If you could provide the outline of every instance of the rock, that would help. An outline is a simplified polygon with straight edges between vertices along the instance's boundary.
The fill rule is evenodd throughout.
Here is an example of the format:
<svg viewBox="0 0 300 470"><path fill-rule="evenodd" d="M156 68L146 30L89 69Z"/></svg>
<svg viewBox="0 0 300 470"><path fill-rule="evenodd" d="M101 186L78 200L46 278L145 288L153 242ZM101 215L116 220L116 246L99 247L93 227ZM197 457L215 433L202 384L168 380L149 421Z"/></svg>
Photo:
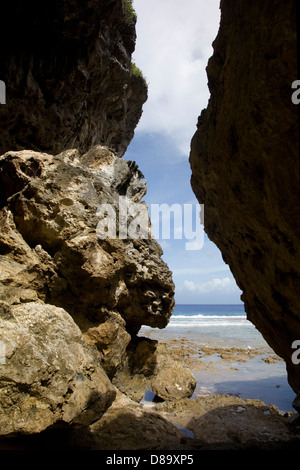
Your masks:
<svg viewBox="0 0 300 470"><path fill-rule="evenodd" d="M0 37L4 45L0 63L0 79L6 90L6 103L0 106L0 174L0 287L1 322L0 366L4 371L0 383L1 405L5 411L0 419L0 433L9 436L42 433L41 441L61 424L67 432L71 426L88 426L102 415L114 398L115 388L110 381L127 365L132 342L143 324L164 329L174 308L174 286L171 272L161 257L163 252L152 235L147 206L142 200L146 190L144 178L135 163L121 159L133 135L147 97L147 84L138 69L132 66L131 57L135 47L135 16L130 0L90 0L84 4L76 0L46 1L42 7L30 1L26 6L19 0L12 0L3 13Z"/></svg>
<svg viewBox="0 0 300 470"><path fill-rule="evenodd" d="M136 402L140 402L149 389L160 397L166 400L176 400L186 397L190 397L193 393L196 385L196 381L193 375L190 371L189 364L195 367L187 358L187 348L174 348L166 344L140 336L131 341L126 352L126 359L123 363L123 367L120 367L113 379L113 384L126 395Z"/></svg>
<svg viewBox="0 0 300 470"><path fill-rule="evenodd" d="M142 337L136 337L130 343L126 351L126 357L122 365L118 370L113 379L113 384L122 392L136 402L140 402L144 396L158 372L159 368L160 359L157 353L158 342Z"/></svg>
<svg viewBox="0 0 300 470"><path fill-rule="evenodd" d="M219 247L241 290L247 317L258 329L274 351L286 361L289 383L297 394L300 390L299 364L291 359L294 351L291 344L300 338L300 282L299 218L300 214L299 193L299 160L298 109L292 102L292 84L297 77L297 49L296 4L291 0L286 2L266 0L262 6L260 2L245 3L241 0L232 3L222 0L221 5L221 19L219 32L213 44L214 52L208 63L207 70L210 98L207 108L200 115L196 132L192 140L190 158L192 173L192 188L200 203L204 204L205 230L211 240Z"/></svg>
<svg viewBox="0 0 300 470"><path fill-rule="evenodd" d="M184 398L188 398L192 396L196 386L196 382L195 378L191 372L178 363L174 362L164 368L160 370L155 378L151 384L151 389L156 395L165 400L176 400Z"/></svg>
<svg viewBox="0 0 300 470"><path fill-rule="evenodd" d="M131 339L130 335L126 330L126 324L120 315L121 314L111 312L107 317L105 322L102 323L95 327L90 327L84 337L87 342L95 345L102 354L103 367L110 378L114 376L119 366L124 363L126 354L127 347Z"/></svg>
<svg viewBox="0 0 300 470"><path fill-rule="evenodd" d="M162 251L155 239L151 238L150 223L146 204L140 201L146 190L145 183L140 180L142 175L133 163L117 157L107 148L97 147L82 157L76 150L64 152L55 157L30 151L10 152L0 158L0 183L7 202L2 202L0 221L2 225L0 244L6 269L10 260L23 266L13 265L18 273L18 278L8 276L8 280L3 281L6 290L16 286L37 291L43 301L62 307L72 315L83 332L105 322L117 312L126 323L126 331L131 334L138 332L142 324L163 328L167 325L174 306L174 286L171 273L161 257ZM115 237L107 238L100 225L101 217L97 212L103 204L109 205L116 215L116 223L120 210L120 196L129 205L139 204L147 216L149 225L149 239L119 238L117 231ZM147 295L151 286L152 296ZM37 170L32 177L33 166Z"/></svg>
<svg viewBox="0 0 300 470"><path fill-rule="evenodd" d="M29 434L38 433L56 424L74 426L85 426L99 419L111 404L117 393L102 368L96 351L84 342L80 330L69 315L63 309L37 301L13 305L0 302L0 335L1 343L4 347L5 356L0 363L1 376L0 381L0 435L10 437L20 434Z"/></svg>
<svg viewBox="0 0 300 470"><path fill-rule="evenodd" d="M184 397L189 397L192 395L197 382L187 366L181 364L186 356L184 352L180 358L166 345L155 340L140 336L133 339L130 343L126 351L126 358L122 366L118 370L113 379L113 384L122 392L136 402L140 402L149 389L161 398L168 400L177 400Z"/></svg>
<svg viewBox="0 0 300 470"><path fill-rule="evenodd" d="M298 395L296 395L295 399L293 401L293 406L297 411L300 415L300 396Z"/></svg>
<svg viewBox="0 0 300 470"><path fill-rule="evenodd" d="M290 417L281 414L273 404L269 406L257 399L243 399L229 395L220 394L203 397L193 400L186 399L170 402L168 401L156 404L153 410L169 421L181 426L193 433L194 439L187 444L191 448L202 450L280 450L297 449L299 445L299 436L292 429L290 425Z"/></svg>
<svg viewBox="0 0 300 470"><path fill-rule="evenodd" d="M85 431L78 432L74 431L72 434L71 444L73 448L84 450L121 450L178 449L186 439L176 426L158 414L145 409L144 407L134 402L129 398L118 392L117 398L102 419L92 425Z"/></svg>
<svg viewBox="0 0 300 470"><path fill-rule="evenodd" d="M167 325L174 306L174 286L171 273L161 257L163 251L152 236L146 204L141 200L146 190L142 175L135 164L118 157L106 147L96 146L83 155L76 150L70 150L55 156L31 151L9 152L0 158L0 184L1 188L0 221L0 299L10 306L25 306L36 302L39 309L41 303L58 307L69 314L82 331L84 340L98 351L99 361L112 381L119 369L124 370L130 349L130 343L143 324L162 328ZM112 238L104 237L103 215L99 209L104 205L115 212L117 222L121 212L120 199L132 209L137 203L147 217L149 238L119 238L118 233ZM141 382L132 378L135 371L130 370L128 379L131 385ZM144 382L133 393L145 393ZM128 216L127 226L131 227L136 219ZM145 351L141 351L139 361L146 361L142 357Z"/></svg>
<svg viewBox="0 0 300 470"><path fill-rule="evenodd" d="M134 50L136 37L135 26L136 19L133 14L129 15L126 6L128 2L121 0L90 0L84 4L76 0L46 0L42 7L36 2L30 2L25 6L21 0L12 0L2 12L3 24L0 33L1 44L6 44L1 53L0 76L6 87L6 104L0 107L1 138L0 154L13 150L29 149L54 154L72 148L78 148L81 153L87 152L92 146L100 144L110 146L119 156L123 155L134 134L134 131L142 113L142 107L147 98L147 85L142 76L135 73L131 65L131 56Z"/></svg>

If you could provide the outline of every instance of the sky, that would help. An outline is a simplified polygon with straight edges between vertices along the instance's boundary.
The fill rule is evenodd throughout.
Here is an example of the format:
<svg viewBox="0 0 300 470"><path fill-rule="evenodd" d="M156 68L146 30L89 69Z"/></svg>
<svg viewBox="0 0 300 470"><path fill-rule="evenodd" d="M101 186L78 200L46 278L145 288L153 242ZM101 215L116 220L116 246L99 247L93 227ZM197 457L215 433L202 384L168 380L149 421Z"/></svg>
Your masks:
<svg viewBox="0 0 300 470"><path fill-rule="evenodd" d="M206 65L213 52L212 43L217 34L220 21L219 0L134 0L133 5L137 15L137 40L133 60L142 71L148 85L148 99L143 108L143 113L124 158L136 161L147 182L147 193L144 199L148 205L156 236L164 252L162 257L172 271L175 285L175 300L177 304L241 304L240 296L241 292L237 286L229 268L224 262L220 251L207 237L200 222L198 202L195 197L190 185L191 172L189 162L190 144L201 110L207 106L209 95L207 84ZM161 224L157 224L157 215L153 209L163 204L177 209L177 216L171 219L172 229L169 236L162 234L162 225L168 211L161 216ZM194 241L190 240L191 234L187 234L187 228L198 235ZM184 207L188 207L193 218L189 219ZM176 223L178 214L181 215L181 222ZM205 226L205 206L202 210Z"/></svg>

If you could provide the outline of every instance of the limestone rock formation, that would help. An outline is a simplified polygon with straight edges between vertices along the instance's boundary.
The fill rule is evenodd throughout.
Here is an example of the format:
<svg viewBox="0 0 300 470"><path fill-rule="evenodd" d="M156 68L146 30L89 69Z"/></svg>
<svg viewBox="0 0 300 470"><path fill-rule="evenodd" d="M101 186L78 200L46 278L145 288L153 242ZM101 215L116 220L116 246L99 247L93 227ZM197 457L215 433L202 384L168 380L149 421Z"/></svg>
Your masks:
<svg viewBox="0 0 300 470"><path fill-rule="evenodd" d="M100 419L115 398L116 392L100 364L99 357L95 350L86 344L78 327L66 311L51 305L45 305L42 301L31 302L28 296L19 303L10 305L6 302L0 302L0 340L5 346L5 354L0 363L0 434L10 437L16 435L38 433L56 424L74 426L86 426Z"/></svg>
<svg viewBox="0 0 300 470"><path fill-rule="evenodd" d="M164 366L162 363L162 356L159 354L157 341L142 337L135 337L129 344L127 348L125 357L121 368L119 368L113 379L114 385L121 391L133 400L140 403L158 373Z"/></svg>
<svg viewBox="0 0 300 470"><path fill-rule="evenodd" d="M292 82L297 79L297 53L296 4L291 0L283 3L279 0L259 2L229 1L221 0L221 20L219 32L213 44L214 52L207 66L208 82L211 95L207 108L201 112L198 122L198 128L192 140L190 159L192 171L192 187L200 203L204 204L205 218L205 229L209 237L220 249L243 293L242 297L248 318L258 329L273 349L286 361L289 382L296 393L300 392L300 366L292 361L292 343L300 338L300 247L299 160L298 109L292 102Z"/></svg>
<svg viewBox="0 0 300 470"><path fill-rule="evenodd" d="M55 156L29 151L9 152L0 158L1 208L1 229L0 242L2 274L0 296L4 301L14 304L38 299L65 309L80 327L87 342L94 344L102 354L104 367L113 375L123 356L132 335L136 334L143 324L161 328L167 325L174 306L174 286L171 273L161 257L162 250L152 235L146 203L140 201L146 190L142 175L134 163L119 158L106 147L96 146L83 156L76 150L70 150ZM128 211L128 226L132 228L141 211L147 218L147 238L131 238L129 231L127 238L121 239L117 230L122 208L120 201L125 204ZM115 236L107 239L104 213L107 207L111 211L109 220L117 224ZM136 215L132 209L139 209Z"/></svg>
<svg viewBox="0 0 300 470"><path fill-rule="evenodd" d="M150 390L160 398L164 400L177 400L187 397L191 397L195 389L196 383L196 379L186 364L181 364L180 359L163 343L141 336L133 339L127 347L125 359L115 375L113 379L113 384L121 391L136 402L140 402Z"/></svg>
<svg viewBox="0 0 300 470"><path fill-rule="evenodd" d="M0 214L0 267L1 341L5 353L1 384L2 402L5 412L1 420L0 433L5 434L40 432L58 421L87 425L98 419L111 402L114 388L102 368L113 378L117 370L125 365L128 344L143 324L160 327L166 326L174 306L174 288L171 272L161 258L161 248L152 236L146 204L140 201L146 190L142 175L135 164L119 158L106 147L96 146L83 156L76 150L70 150L55 156L30 151L8 152L0 158L1 209ZM147 216L149 238L107 238L102 222L104 214L98 207L111 208L120 219L120 194L128 208L139 207ZM128 223L132 227L136 214L129 212Z"/></svg>
<svg viewBox="0 0 300 470"><path fill-rule="evenodd" d="M90 327L84 335L84 338L87 343L95 345L102 357L103 366L110 377L113 377L121 364L123 366L127 358L127 348L131 340L131 336L126 330L126 323L119 313L112 312L106 316L105 322L99 324L99 325Z"/></svg>
<svg viewBox="0 0 300 470"><path fill-rule="evenodd" d="M299 436L293 432L288 417L282 415L274 405L266 405L258 399L242 399L233 395L218 394L199 398L194 400L185 399L171 402L167 401L156 404L155 409L161 416L189 431L193 438L189 441L190 448L202 450L287 450L297 449L299 445Z"/></svg>
<svg viewBox="0 0 300 470"><path fill-rule="evenodd" d="M2 12L0 78L6 89L6 104L0 106L0 223L0 285L1 325L0 354L2 407L8 412L0 419L0 435L9 435L38 433L58 425L87 426L99 418L111 404L116 390L111 382L119 371L125 368L134 338L143 324L161 328L167 325L174 306L174 286L171 273L161 257L163 251L152 236L147 207L142 199L146 191L146 184L136 164L121 158L132 138L147 97L147 85L138 68L131 66L136 37L135 26L136 18L130 2L122 0L89 0L83 3L77 0L47 1L42 4L12 0Z"/></svg>
<svg viewBox="0 0 300 470"><path fill-rule="evenodd" d="M166 367L161 369L153 381L151 385L151 390L159 397L165 400L178 400L184 398L190 398L195 390L196 385L196 381L194 376L189 370L185 368L179 363L173 362Z"/></svg>
<svg viewBox="0 0 300 470"><path fill-rule="evenodd" d="M146 409L118 391L117 397L113 404L101 419L90 426L85 430L72 432L71 439L72 446L84 450L125 450L174 449L178 449L186 440L184 436L173 423L156 413Z"/></svg>
<svg viewBox="0 0 300 470"><path fill-rule="evenodd" d="M135 17L126 11L126 4L121 0L90 0L83 2L76 0L47 0L42 4L31 0L25 3L21 0L13 0L2 9L0 78L6 84L6 104L0 107L0 122L1 132L0 155L11 150L30 149L55 154L67 149L76 148L83 153L98 144L106 145L115 150L119 156L123 155L131 139L142 112L142 106L147 98L147 85L141 75L132 72L131 57L135 47L136 34L135 29Z"/></svg>

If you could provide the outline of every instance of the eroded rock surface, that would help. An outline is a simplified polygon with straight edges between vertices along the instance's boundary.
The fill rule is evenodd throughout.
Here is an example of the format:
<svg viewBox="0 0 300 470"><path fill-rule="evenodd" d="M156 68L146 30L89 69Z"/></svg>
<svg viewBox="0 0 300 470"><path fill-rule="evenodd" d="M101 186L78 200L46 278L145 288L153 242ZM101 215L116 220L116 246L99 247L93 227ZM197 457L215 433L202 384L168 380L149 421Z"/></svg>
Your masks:
<svg viewBox="0 0 300 470"><path fill-rule="evenodd" d="M192 437L186 445L190 448L209 450L272 450L297 449L299 442L299 435L295 434L288 416L283 416L274 405L268 406L258 399L243 399L229 395L220 394L203 397L193 400L186 399L170 402L159 403L155 407L155 411L169 421L174 423L191 432Z"/></svg>
<svg viewBox="0 0 300 470"><path fill-rule="evenodd" d="M14 0L2 11L0 79L5 88L5 104L0 106L1 139L0 156L0 292L1 314L0 364L2 374L1 393L5 399L2 404L8 412L1 422L0 435L7 435L39 433L58 424L85 426L99 418L111 402L115 388L110 381L127 365L133 339L143 324L161 328L167 325L174 306L174 288L171 272L161 258L162 250L152 237L150 226L145 229L150 237L132 236L132 223L136 236L137 203L143 220L150 224L146 204L141 201L147 187L135 163L121 159L133 135L147 97L147 85L141 73L131 62L136 39L135 25L136 17L131 2L120 0L90 0L83 3L76 0L46 1L42 5ZM107 235L109 220L115 225L115 233ZM112 210L105 225L104 205ZM124 220L120 200L129 211ZM121 236L124 226L130 233ZM23 373L20 364L25 364Z"/></svg>
<svg viewBox="0 0 300 470"><path fill-rule="evenodd" d="M147 100L147 86L143 78L138 74L132 73L131 64L131 56L134 50L136 37L134 16L127 13L125 3L121 0L90 0L83 2L76 0L60 0L46 1L42 4L32 1L25 3L21 0L12 0L2 12L0 78L6 84L6 104L0 107L0 122L1 132L0 155L11 150L30 149L56 154L66 149L77 148L83 153L95 145L101 144L109 146L119 155L123 155L134 134L135 128L141 116L143 103Z"/></svg>
<svg viewBox="0 0 300 470"><path fill-rule="evenodd" d="M165 400L178 400L183 398L187 398L191 397L193 393L196 386L196 380L192 373L187 369L180 364L173 362L160 370L151 385L151 390L159 397Z"/></svg>
<svg viewBox="0 0 300 470"><path fill-rule="evenodd" d="M147 206L140 200L146 190L145 182L141 180L142 175L135 164L119 158L106 148L95 147L82 157L77 151L67 151L55 157L28 151L6 153L0 160L0 177L2 194L8 199L1 212L1 246L7 271L9 261L21 263L18 280L6 281L6 290L18 283L24 287L27 278L28 288L38 290L39 298L62 307L72 314L84 331L95 322L104 321L113 312L119 312L126 323L128 331L137 332L142 324L160 327L166 326L174 304L174 287L170 271L161 258L162 251L155 239L151 238L150 221L148 238L120 239L117 230L115 238L106 238L105 225L99 225L104 213L98 209L105 203L116 215L117 225L121 196L128 206L136 203L147 212Z"/></svg>
<svg viewBox="0 0 300 470"><path fill-rule="evenodd" d="M156 413L146 409L119 392L115 401L103 418L81 432L73 432L71 439L72 446L84 450L121 450L174 449L178 449L182 443L186 441L185 437L175 425L163 417Z"/></svg>
<svg viewBox="0 0 300 470"><path fill-rule="evenodd" d="M115 398L116 391L102 368L99 357L95 350L86 344L78 327L67 312L60 308L40 302L27 302L24 298L22 303L11 305L5 302L0 302L0 339L5 348L0 367L0 434L7 436L38 433L57 423L73 426L85 426L100 419Z"/></svg>
<svg viewBox="0 0 300 470"><path fill-rule="evenodd" d="M245 3L241 0L233 2L222 0L221 5L221 20L219 32L214 44L214 53L209 61L207 69L209 87L211 95L207 108L201 112L198 122L198 128L192 140L190 159L192 171L192 187L200 203L204 204L206 233L220 249L242 291L248 319L253 322L276 353L286 360L289 381L296 394L300 391L300 366L292 361L292 341L300 339L300 306L299 189L298 108L291 101L293 81L297 78L297 50L296 5L292 0L285 2L273 1Z"/></svg>
<svg viewBox="0 0 300 470"><path fill-rule="evenodd" d="M97 359L91 359L91 368L98 359L99 381L107 375L101 370L100 361L111 380L126 360L128 345L143 323L161 328L167 325L174 306L174 286L171 273L161 257L162 250L151 234L149 219L148 238L107 238L103 222L104 212L98 210L102 203L114 210L117 218L120 214L119 196L131 207L136 203L148 217L147 206L141 200L146 190L142 175L135 164L118 157L106 147L96 146L83 156L76 150L70 150L55 156L29 151L9 152L0 158L1 209L0 214L0 299L4 307L3 322L8 321L10 330L15 329L17 337L23 334L24 348L17 346L18 355L13 353L17 339L11 339L4 323L1 340L5 343L6 360L2 390L4 394L7 381L14 390L23 384L28 393L24 416L28 416L27 400L39 411L44 405L32 399L32 395L46 394L45 428L57 420L73 421L85 410L90 390L84 391L88 380L78 382L70 394L75 398L78 387L81 391L78 409L66 419L67 405L62 398L70 388L69 384L82 374L81 369L86 367L78 352L72 348L84 339ZM58 362L57 368L70 369L66 377L62 374L57 390L51 388L51 377L41 371L50 361L56 349L65 366ZM21 371L13 364L19 354L25 362L29 377L20 377ZM23 426L25 417L21 416L16 429L28 432L38 432L28 420L28 426ZM84 337L72 347L73 337L69 332L71 325L79 338L79 326ZM31 326L38 339L22 332ZM47 330L48 323L53 328L54 344L51 345L52 330ZM36 419L38 430L42 430L42 419ZM12 378L6 378L5 371L11 370ZM47 383L48 396L40 382ZM131 228L136 217L128 217ZM58 381L56 368L52 380ZM3 426L0 432L5 433L9 430ZM36 368L30 367L31 360L36 364ZM16 397L16 406L22 410L19 402ZM48 317L54 319L52 326ZM10 413L15 413L13 405ZM110 383L106 378L104 384Z"/></svg>

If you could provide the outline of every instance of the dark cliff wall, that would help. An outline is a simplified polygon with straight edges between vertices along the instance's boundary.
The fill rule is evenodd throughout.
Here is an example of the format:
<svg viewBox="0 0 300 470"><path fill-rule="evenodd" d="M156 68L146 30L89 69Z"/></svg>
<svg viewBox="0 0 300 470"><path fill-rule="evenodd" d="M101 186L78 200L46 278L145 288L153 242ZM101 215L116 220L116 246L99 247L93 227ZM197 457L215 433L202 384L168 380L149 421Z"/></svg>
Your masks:
<svg viewBox="0 0 300 470"><path fill-rule="evenodd" d="M214 44L214 53L209 61L207 69L209 87L211 95L207 109L203 110L198 121L198 128L192 140L190 159L192 171L192 187L198 199L205 206L205 228L208 235L220 249L242 291L247 315L275 351L286 360L290 384L297 394L300 390L300 367L291 361L293 340L300 340L300 265L299 238L300 232L298 128L298 110L291 100L292 93L291 84L297 78L297 57L296 2L289 0L285 2L274 0L244 2L240 0L232 1L222 0L221 5L221 20L219 32Z"/></svg>
<svg viewBox="0 0 300 470"><path fill-rule="evenodd" d="M84 153L92 146L100 144L108 146L119 155L123 155L134 133L135 128L140 118L143 104L147 98L147 86L142 78L131 73L131 56L135 46L135 18L128 16L124 3L120 0L59 0L43 2L12 0L1 13L1 30L0 79L6 83L6 105L0 106L0 125L1 131L0 154L10 150L31 149L55 154L69 148L75 148Z"/></svg>
<svg viewBox="0 0 300 470"><path fill-rule="evenodd" d="M128 0L56 0L40 2L12 0L1 18L1 37L0 79L6 83L6 104L0 105L0 155L0 201L0 364L1 368L0 387L0 437L39 433L58 423L68 427L85 427L101 418L116 396L116 384L139 401L149 386L156 370L156 343L135 338L142 324L162 328L166 326L174 308L174 286L169 268L161 258L163 250L151 235L146 203L141 200L147 191L144 177L135 163L121 158L132 138L147 96L147 86L141 74L131 67L131 56L135 46L135 15ZM127 224L122 230L131 228L131 236L119 237L119 223L122 218ZM110 225L116 230L108 236L105 214L109 204ZM139 227L142 213L144 233L132 233L134 227ZM138 371L131 368L131 356L138 359ZM153 369L143 371L151 353ZM138 353L146 348L148 355ZM124 199L121 209L120 196Z"/></svg>

